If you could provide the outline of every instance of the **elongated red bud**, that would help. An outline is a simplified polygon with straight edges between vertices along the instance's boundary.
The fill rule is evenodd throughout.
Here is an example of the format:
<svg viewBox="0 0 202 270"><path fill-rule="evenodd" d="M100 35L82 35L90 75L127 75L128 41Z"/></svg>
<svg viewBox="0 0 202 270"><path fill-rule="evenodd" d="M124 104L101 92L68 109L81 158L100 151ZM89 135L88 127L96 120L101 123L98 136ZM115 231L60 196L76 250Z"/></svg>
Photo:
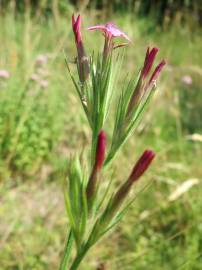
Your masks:
<svg viewBox="0 0 202 270"><path fill-rule="evenodd" d="M151 163L155 156L154 152L151 150L145 150L141 157L139 159L136 163L128 179L129 183L132 183L139 179L142 175L147 169Z"/></svg>
<svg viewBox="0 0 202 270"><path fill-rule="evenodd" d="M77 52L78 58L77 56L78 69L79 77L80 81L82 84L89 78L90 70L88 58L86 55L84 47L82 40L81 33L81 18L80 14L76 19L74 15L72 15L72 28L74 33L76 46L77 48Z"/></svg>
<svg viewBox="0 0 202 270"><path fill-rule="evenodd" d="M72 18L72 27L75 37L75 39L78 47L78 43L81 41L81 30L80 32L81 26L81 19L80 14L76 19L73 13Z"/></svg>
<svg viewBox="0 0 202 270"><path fill-rule="evenodd" d="M106 136L104 131L102 130L101 130L98 136L98 139L96 151L96 160L95 165L98 170L100 170L102 167L104 160L105 156L106 142Z"/></svg>
<svg viewBox="0 0 202 270"><path fill-rule="evenodd" d="M127 196L134 182L139 179L142 175L147 169L151 163L155 155L153 151L150 150L146 150L139 159L136 163L129 177L126 182L121 185L121 186L114 196L112 200L110 208L106 216L106 220L108 220L108 221L112 218L119 208Z"/></svg>
<svg viewBox="0 0 202 270"><path fill-rule="evenodd" d="M95 193L96 191L97 181L97 177L98 173L101 169L102 168L105 157L106 141L106 136L104 131L102 130L101 130L98 136L97 146L96 151L95 162L89 179L86 192L88 200L90 200Z"/></svg>
<svg viewBox="0 0 202 270"><path fill-rule="evenodd" d="M166 63L165 60L162 60L155 69L149 81L149 84L153 83L151 82L155 83L156 80L162 70Z"/></svg>
<svg viewBox="0 0 202 270"><path fill-rule="evenodd" d="M151 49L151 52L149 48L147 50L146 54L143 68L141 74L142 78L145 79L148 75L149 74L154 62L156 55L158 51L158 48L155 48L155 47Z"/></svg>

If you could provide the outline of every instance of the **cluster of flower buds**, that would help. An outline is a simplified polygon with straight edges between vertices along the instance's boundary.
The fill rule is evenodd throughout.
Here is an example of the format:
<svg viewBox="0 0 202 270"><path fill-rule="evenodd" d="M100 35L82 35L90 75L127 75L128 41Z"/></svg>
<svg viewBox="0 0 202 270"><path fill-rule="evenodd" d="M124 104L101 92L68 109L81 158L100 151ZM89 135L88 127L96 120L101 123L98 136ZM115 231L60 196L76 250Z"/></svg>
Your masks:
<svg viewBox="0 0 202 270"><path fill-rule="evenodd" d="M156 80L162 69L166 63L165 60L161 60L161 61L157 66L153 72L149 79L148 78L150 74L152 68L157 54L158 52L158 48L153 47L150 51L150 48L148 48L146 54L143 67L141 71L140 76L130 101L128 108L128 114L130 114L130 113L135 106L138 105L142 98L148 90L152 90L150 89L154 87L152 86L156 86Z"/></svg>

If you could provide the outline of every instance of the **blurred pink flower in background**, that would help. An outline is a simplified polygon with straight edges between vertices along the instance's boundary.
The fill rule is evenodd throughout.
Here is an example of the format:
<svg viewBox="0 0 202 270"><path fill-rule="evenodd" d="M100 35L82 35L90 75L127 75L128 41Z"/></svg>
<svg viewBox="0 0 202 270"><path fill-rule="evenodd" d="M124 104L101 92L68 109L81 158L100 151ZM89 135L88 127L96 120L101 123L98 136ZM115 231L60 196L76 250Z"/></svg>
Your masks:
<svg viewBox="0 0 202 270"><path fill-rule="evenodd" d="M36 58L36 64L38 65L42 65L46 64L48 60L48 56L46 55L40 54L42 55L38 55Z"/></svg>
<svg viewBox="0 0 202 270"><path fill-rule="evenodd" d="M189 75L184 75L181 79L182 82L188 85L191 85L192 83L192 77Z"/></svg>
<svg viewBox="0 0 202 270"><path fill-rule="evenodd" d="M39 80L39 76L38 75L34 73L34 74L31 75L30 79L33 81L38 81Z"/></svg>
<svg viewBox="0 0 202 270"><path fill-rule="evenodd" d="M50 83L46 80L41 80L40 82L40 86L43 88L47 88L49 84Z"/></svg>
<svg viewBox="0 0 202 270"><path fill-rule="evenodd" d="M10 77L10 73L6 70L0 70L0 78L7 79Z"/></svg>

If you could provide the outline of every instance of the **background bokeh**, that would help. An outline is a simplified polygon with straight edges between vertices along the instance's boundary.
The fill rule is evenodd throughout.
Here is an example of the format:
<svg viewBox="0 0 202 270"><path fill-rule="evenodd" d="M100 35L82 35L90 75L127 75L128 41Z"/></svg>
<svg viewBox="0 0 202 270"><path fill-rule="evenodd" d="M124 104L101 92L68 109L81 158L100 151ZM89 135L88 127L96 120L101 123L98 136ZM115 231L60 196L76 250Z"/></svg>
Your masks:
<svg viewBox="0 0 202 270"><path fill-rule="evenodd" d="M107 269L141 270L160 269L171 270L175 269L198 270L202 269L202 220L201 213L202 205L201 186L202 169L201 165L202 155L202 34L202 1L181 0L175 1L130 0L126 1L116 0L109 1L27 0L1 0L0 5L0 270L57 269L63 249L68 223L63 203L62 174L71 154L87 152L90 139L90 131L65 65L64 53L72 63L76 54L71 26L71 13L82 13L83 25L83 35L88 53L102 49L103 39L99 33L85 31L87 26L112 20L132 38L132 44L125 49L125 57L120 76L120 85L124 83L124 77L126 72L136 76L143 62L147 46L156 46L160 48L158 59L165 58L168 63L159 81L156 94L140 126L119 155L114 164L115 181L120 182L124 180L136 159L145 148L152 148L158 154L151 169L137 185L137 191L148 185L138 196L136 201L117 228L97 245L89 254L80 268L86 270L95 269L100 262L106 262ZM106 127L108 137L110 141L112 124L109 120ZM113 91L119 92L120 88Z"/></svg>

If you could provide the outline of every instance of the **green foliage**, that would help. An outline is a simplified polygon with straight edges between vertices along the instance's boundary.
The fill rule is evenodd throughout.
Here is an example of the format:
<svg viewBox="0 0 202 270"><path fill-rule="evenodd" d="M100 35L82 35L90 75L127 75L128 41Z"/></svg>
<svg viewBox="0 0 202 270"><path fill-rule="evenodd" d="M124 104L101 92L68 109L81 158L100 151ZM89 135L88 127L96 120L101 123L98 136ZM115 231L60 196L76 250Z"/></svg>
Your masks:
<svg viewBox="0 0 202 270"><path fill-rule="evenodd" d="M28 9L31 9L33 15L39 14L43 14L46 16L53 16L57 19L57 13L59 12L63 14L69 13L73 6L77 8L82 10L91 8L99 10L104 14L108 15L113 12L120 13L130 13L142 17L146 16L152 18L157 25L166 28L176 23L181 25L188 24L193 29L198 26L202 26L202 18L201 13L202 9L201 4L201 0L197 0L193 1L189 0L177 0L173 1L167 0L155 0L157 1L149 0L124 0L126 1L118 0L112 0L108 1L104 0L83 0L85 1L77 0L31 0L27 1L7 0L3 0L0 4L0 9L5 10L13 6L19 12L24 12Z"/></svg>
<svg viewBox="0 0 202 270"><path fill-rule="evenodd" d="M24 28L20 29L16 28L18 34L17 39L20 37L20 41L16 40L16 44L20 43L18 46L22 48L18 52L15 47L9 47L4 53L1 64L6 66L7 64L10 74L10 78L6 79L0 78L0 85L1 89L0 96L0 143L0 170L1 178L7 177L10 173L14 174L27 175L31 176L37 173L41 168L41 166L51 158L51 154L57 144L62 137L61 128L64 122L63 115L59 113L63 111L63 105L56 92L53 78L49 76L50 70L47 66L47 63L41 64L37 62L41 55L37 55L32 51L33 55L30 57L28 53L29 44L27 43L31 34L26 32L30 21L25 21ZM5 29L1 28L0 34L5 45L8 41L6 36L4 39ZM2 17L1 23L9 23L14 19L6 17L5 22ZM24 58L21 57L22 53L22 49L25 45L25 51ZM1 52L5 48L1 47ZM46 59L47 55L42 56Z"/></svg>
<svg viewBox="0 0 202 270"><path fill-rule="evenodd" d="M166 56L169 66L162 77L160 86L150 107L137 131L136 136L132 137L114 162L115 167L114 176L118 180L110 185L118 186L134 162L133 156L142 151L145 146L153 145L158 153L157 159L145 180L136 187L135 195L147 181L154 180L150 187L144 191L115 230L90 251L90 255L80 269L85 270L94 270L100 261L104 261L109 270L121 269L132 270L152 269L162 270L185 269L189 270L202 268L201 252L202 246L201 210L202 206L201 193L201 183L193 187L171 204L167 199L176 187L188 179L194 178L201 179L201 141L187 141L187 130L201 133L200 125L193 127L200 111L200 98L194 97L200 93L200 79L197 74L201 73L201 37L177 27L168 33L148 31L151 21L137 19L133 24L128 16L117 17L112 18L117 25L121 24L127 33L134 34L134 47L126 52L126 69L138 71L147 44L158 44L161 49L161 54ZM89 143L90 134L86 128L87 121L81 114L78 102L68 78L61 49L64 47L69 55L73 50L68 40L70 28L66 22L67 18L60 18L57 30L51 19L44 23L33 20L26 22L21 18L14 19L9 12L0 25L1 40L0 49L0 67L8 69L12 78L0 81L1 113L4 121L0 120L1 139L7 142L6 150L15 148L4 135L8 126L16 127L17 122L13 120L20 94L25 89L24 78L29 78L36 56L45 52L51 55L48 67L50 73L49 86L33 104L31 97L26 96L24 100L25 107L21 106L16 118L19 122L19 115L33 108L26 121L26 131L21 132L20 142L23 146L23 151L18 150L18 157L23 160L23 152L29 157L29 166L34 173L47 165L57 172L59 168L66 167L65 157L76 150L80 153L83 146ZM21 269L34 269L38 270L57 269L62 253L67 221L59 183L61 175L55 175L54 181L45 181L49 177L35 174L31 177L26 175L27 182L21 181L25 172L29 174L28 168L24 161L16 170L17 156L6 168L5 159L1 158L2 181L0 187L0 270ZM32 156L39 157L37 144L42 145L44 135L49 146L43 150L43 157L38 165ZM181 82L181 77L188 74L193 78L193 84L188 86ZM96 46L100 41L98 36L87 36L87 42ZM176 98L176 91L183 100L181 105ZM109 135L113 133L113 125L108 124ZM33 131L34 135L34 145L29 141ZM35 153L26 147L37 148ZM37 131L32 127L32 123L38 126ZM177 70L181 70L180 76L176 77ZM36 136L41 137L35 145ZM189 114L184 119L182 114ZM106 175L106 181L111 176ZM120 84L125 81L122 77ZM32 165L39 168L33 169ZM189 117L193 112L194 116Z"/></svg>
<svg viewBox="0 0 202 270"><path fill-rule="evenodd" d="M202 104L201 102L202 94L200 90L200 86L202 82L201 78L201 74L196 73L196 74L191 71L190 70L188 78L190 78L190 84L185 81L182 80L187 78L183 76L180 79L179 87L178 92L178 98L182 127L187 133L191 134L196 133L200 133L201 131L201 118Z"/></svg>

